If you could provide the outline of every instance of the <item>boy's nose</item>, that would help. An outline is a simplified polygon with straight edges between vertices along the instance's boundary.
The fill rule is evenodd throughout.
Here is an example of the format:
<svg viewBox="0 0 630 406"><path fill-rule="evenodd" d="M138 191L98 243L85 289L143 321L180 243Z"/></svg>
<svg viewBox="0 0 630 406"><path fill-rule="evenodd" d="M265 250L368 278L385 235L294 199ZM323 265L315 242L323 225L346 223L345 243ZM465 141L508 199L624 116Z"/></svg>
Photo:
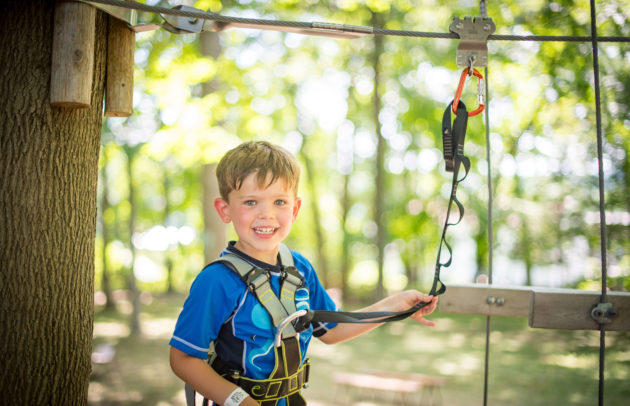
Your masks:
<svg viewBox="0 0 630 406"><path fill-rule="evenodd" d="M258 215L261 218L270 218L274 216L273 206L271 205L263 204L265 205L260 205L259 208L260 209Z"/></svg>

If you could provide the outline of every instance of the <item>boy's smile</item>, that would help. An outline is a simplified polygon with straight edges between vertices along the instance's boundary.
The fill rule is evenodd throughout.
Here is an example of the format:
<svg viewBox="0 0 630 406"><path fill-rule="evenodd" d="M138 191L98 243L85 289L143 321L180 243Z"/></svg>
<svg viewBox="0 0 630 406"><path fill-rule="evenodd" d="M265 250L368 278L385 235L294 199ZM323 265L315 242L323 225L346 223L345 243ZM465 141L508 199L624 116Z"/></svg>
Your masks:
<svg viewBox="0 0 630 406"><path fill-rule="evenodd" d="M301 205L301 199L295 195L295 190L288 189L285 179L280 178L267 187L269 177L262 187L257 183L257 173L252 173L243 180L240 189L231 191L229 195L229 203L220 197L215 200L215 207L222 220L226 223L232 222L238 237L235 247L250 256L267 263L276 264L279 244L284 240L289 233L292 225L296 218Z"/></svg>

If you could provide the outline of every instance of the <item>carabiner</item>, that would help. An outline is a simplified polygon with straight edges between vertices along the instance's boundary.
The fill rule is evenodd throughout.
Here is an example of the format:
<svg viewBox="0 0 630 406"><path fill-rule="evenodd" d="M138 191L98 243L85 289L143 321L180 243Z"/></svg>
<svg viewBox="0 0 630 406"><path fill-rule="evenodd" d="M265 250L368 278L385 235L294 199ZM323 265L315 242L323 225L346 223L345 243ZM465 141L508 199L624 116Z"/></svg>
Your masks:
<svg viewBox="0 0 630 406"><path fill-rule="evenodd" d="M483 78L482 74L480 72L473 68L471 73L478 78L478 89L479 107L475 110L468 112L469 117L475 116L481 113L485 109L484 101ZM470 71L470 67L466 67L463 71L461 75L459 83L452 106L453 113L456 114L458 105L460 100L466 78Z"/></svg>

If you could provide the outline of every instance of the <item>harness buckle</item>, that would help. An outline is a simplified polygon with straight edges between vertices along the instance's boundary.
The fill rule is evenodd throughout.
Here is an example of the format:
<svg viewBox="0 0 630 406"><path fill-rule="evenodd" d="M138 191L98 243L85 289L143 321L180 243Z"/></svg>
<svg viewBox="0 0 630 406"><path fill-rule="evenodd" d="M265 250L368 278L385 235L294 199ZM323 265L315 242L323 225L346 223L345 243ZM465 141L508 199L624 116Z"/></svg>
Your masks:
<svg viewBox="0 0 630 406"><path fill-rule="evenodd" d="M288 266L283 269L281 280L284 284L285 280L298 288L304 285L304 280L295 274L299 274L296 268Z"/></svg>
<svg viewBox="0 0 630 406"><path fill-rule="evenodd" d="M271 277L270 272L259 268L254 268L247 276L247 284L248 288L251 292L255 292L259 287L270 280Z"/></svg>
<svg viewBox="0 0 630 406"><path fill-rule="evenodd" d="M280 347L282 339L282 333L285 328L294 320L307 314L306 310L302 309L295 312L283 319L278 326L274 341L275 347Z"/></svg>

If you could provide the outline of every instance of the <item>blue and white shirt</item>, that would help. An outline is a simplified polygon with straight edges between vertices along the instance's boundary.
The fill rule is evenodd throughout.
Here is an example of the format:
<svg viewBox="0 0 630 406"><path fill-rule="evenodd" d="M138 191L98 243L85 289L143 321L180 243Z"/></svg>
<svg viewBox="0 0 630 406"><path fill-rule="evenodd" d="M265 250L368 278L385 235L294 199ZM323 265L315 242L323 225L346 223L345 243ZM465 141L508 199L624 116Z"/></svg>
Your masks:
<svg viewBox="0 0 630 406"><path fill-rule="evenodd" d="M217 356L232 369L240 370L247 377L254 379L267 379L275 366L273 343L276 330L268 313L246 286L237 274L222 264L217 263L205 267L195 279L179 316L170 345L188 354L204 360L208 357L210 345L214 341ZM297 309L332 310L339 310L321 284L314 269L308 260L296 251L292 251L295 266L304 278L306 288L297 289L295 296ZM235 248L231 242L222 254L229 252L236 254L253 265L271 271L271 288L278 296L280 287L281 267L264 263L246 255ZM337 324L331 323L312 323L309 328L299 334L301 353L304 360L311 337L319 337ZM278 405L286 404L281 400Z"/></svg>

